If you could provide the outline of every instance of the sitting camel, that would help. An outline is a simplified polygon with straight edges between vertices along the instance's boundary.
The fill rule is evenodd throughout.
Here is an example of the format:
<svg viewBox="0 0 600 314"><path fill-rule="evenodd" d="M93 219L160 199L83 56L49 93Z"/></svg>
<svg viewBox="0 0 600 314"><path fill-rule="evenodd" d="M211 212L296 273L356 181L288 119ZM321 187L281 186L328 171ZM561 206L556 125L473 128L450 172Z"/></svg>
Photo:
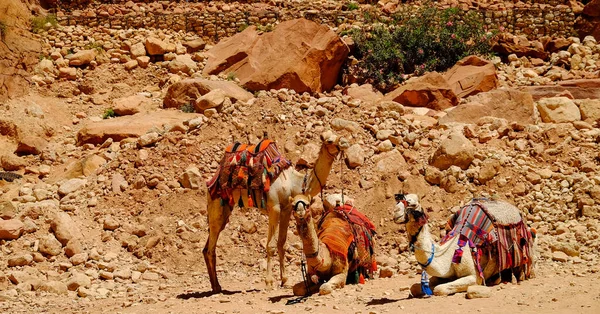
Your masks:
<svg viewBox="0 0 600 314"><path fill-rule="evenodd" d="M303 252L306 257L308 278L304 281L297 283L293 288L294 295L302 296L316 292L317 288L321 295L330 294L333 290L341 288L347 283L363 282L365 276L371 276L376 267L373 255L373 238L375 231L375 227L370 220L351 205L345 205L324 213L316 226L309 205L311 201L310 196L300 194L290 199L293 209L293 213L296 223L298 234L303 244Z"/></svg>
<svg viewBox="0 0 600 314"><path fill-rule="evenodd" d="M484 199L475 199L455 213L449 222L452 228L440 244L434 244L427 221L428 217L419 204L417 194L396 194L397 202L393 221L405 224L410 246L414 252L416 260L426 273L432 276L430 283L434 295L448 295L466 291L469 286L477 284L497 284L501 279L510 281L513 272L517 280L528 279L531 275L533 260L533 239L535 235L526 227L519 210L509 203ZM421 285L416 284L411 287L411 294L417 297L427 293L425 281ZM472 250L472 254L463 254L463 248Z"/></svg>
<svg viewBox="0 0 600 314"><path fill-rule="evenodd" d="M269 218L267 242L267 253L266 284L268 288L272 286L273 282L271 258L274 254L275 245L273 241L278 225L279 229L277 247L279 255L281 282L282 287L288 279L285 270L284 249L291 212L291 208L288 198L305 192L313 196L317 195L322 189L326 182L333 163L338 154L349 146L348 142L344 137L339 137L329 130L321 135L322 145L317 159L312 170L304 175L291 167L282 167L279 173L269 181L269 188L267 192L255 190L250 191L234 187L232 181L237 180L223 180L231 195L211 193L213 187L209 186L207 213L208 218L209 234L203 253L210 279L212 291L218 294L222 289L217 279L216 264L216 248L219 235L228 222L230 214L236 204L251 207L255 205L266 209ZM265 204L253 204L251 194L255 196L263 194L266 200ZM212 181L219 181L219 170ZM226 162L224 157L221 163L223 166Z"/></svg>

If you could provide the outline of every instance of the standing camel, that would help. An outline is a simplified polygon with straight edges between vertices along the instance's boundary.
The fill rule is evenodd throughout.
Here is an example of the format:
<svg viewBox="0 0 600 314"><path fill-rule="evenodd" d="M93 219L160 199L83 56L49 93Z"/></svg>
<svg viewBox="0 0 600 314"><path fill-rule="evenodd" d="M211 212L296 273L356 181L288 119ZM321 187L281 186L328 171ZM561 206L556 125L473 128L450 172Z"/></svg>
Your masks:
<svg viewBox="0 0 600 314"><path fill-rule="evenodd" d="M303 296L314 292L318 289L320 295L330 294L333 290L343 288L347 282L353 282L352 277L348 281L348 275L357 272L360 277L364 275L371 275L375 268L375 263L373 257L373 253L375 227L370 220L351 205L346 205L324 213L317 225L314 220L309 205L311 200L310 196L300 194L290 199L297 228L298 234L303 244L303 252L306 257L308 282L300 282L293 286L294 295Z"/></svg>
<svg viewBox="0 0 600 314"><path fill-rule="evenodd" d="M518 280L530 278L534 254L532 234L526 226L517 207L505 202L483 199L475 200L460 209L450 220L453 228L440 244L434 244L427 221L428 217L419 204L417 195L413 194L404 195L398 194L396 198L398 202L394 212L394 222L405 224L410 246L418 263L427 274L432 276L430 284L435 295L448 295L466 291L470 285L488 283L499 283L501 273L504 280L507 269L510 278L512 270ZM424 294L418 283L411 287L411 295L418 296ZM486 220L490 221L484 224L478 223ZM469 254L468 249L473 250L473 254Z"/></svg>
<svg viewBox="0 0 600 314"><path fill-rule="evenodd" d="M313 169L306 174L301 173L290 167L283 170L271 184L266 196L266 210L268 215L267 260L266 277L265 281L268 289L273 286L273 280L271 258L275 253L274 235L279 225L278 237L276 245L279 256L281 283L282 287L287 281L285 266L284 245L286 241L291 211L289 198L305 192L313 196L317 195L322 189L326 182L335 159L341 151L346 149L349 145L345 138L339 137L329 130L321 135L322 145ZM212 198L210 193L207 193L207 210L209 234L203 253L210 279L212 291L218 294L222 289L217 279L216 266L216 247L219 235L226 225L234 206L227 202L223 202L221 198ZM234 200L242 199L243 204L248 204L248 190L235 189L231 195Z"/></svg>

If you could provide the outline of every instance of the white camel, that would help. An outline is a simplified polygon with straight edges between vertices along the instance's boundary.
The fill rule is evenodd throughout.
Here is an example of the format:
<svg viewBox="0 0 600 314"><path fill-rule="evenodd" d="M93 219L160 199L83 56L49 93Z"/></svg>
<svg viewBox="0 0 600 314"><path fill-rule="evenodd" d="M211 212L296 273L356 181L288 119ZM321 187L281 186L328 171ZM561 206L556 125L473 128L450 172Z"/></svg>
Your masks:
<svg viewBox="0 0 600 314"><path fill-rule="evenodd" d="M291 167L282 171L277 178L273 181L267 194L266 207L268 218L267 255L266 281L267 288L271 288L273 284L272 265L271 258L275 253L275 247L278 247L281 281L282 286L287 282L287 277L285 269L284 250L291 213L290 197L305 193L315 197L322 189L327 180L334 161L340 152L350 145L344 137L339 137L329 130L321 135L322 145L313 169L305 174L299 172ZM233 207L226 202L222 203L220 198L212 199L209 192L207 195L208 202L207 209L209 235L203 253L210 279L212 291L218 293L223 291L218 281L216 269L216 247L219 235L228 222ZM248 204L248 190L233 190L233 200L242 199L244 204ZM272 242L279 226L277 243Z"/></svg>
<svg viewBox="0 0 600 314"><path fill-rule="evenodd" d="M394 213L394 222L406 225L406 230L410 245L417 261L426 273L431 276L430 285L435 295L448 295L466 291L469 286L477 284L483 284L485 279L488 284L497 284L501 279L498 270L499 261L497 254L482 254L480 261L483 278L481 278L468 245L463 248L465 252L462 256L460 263L452 263L455 250L459 248L459 234L454 235L442 245L434 243L427 220L427 215L419 204L418 196L414 194L409 194L405 196L397 195L397 202ZM497 222L504 225L517 223L522 220L519 210L510 204L500 201L493 201L485 200L486 210L495 218ZM525 267L532 267L533 254L533 243L529 243L531 251L529 264L512 268L518 280L527 279ZM411 295L416 296L422 296L421 285L416 284L411 287ZM502 272L502 279L505 279L506 272ZM507 275L511 276L510 268Z"/></svg>

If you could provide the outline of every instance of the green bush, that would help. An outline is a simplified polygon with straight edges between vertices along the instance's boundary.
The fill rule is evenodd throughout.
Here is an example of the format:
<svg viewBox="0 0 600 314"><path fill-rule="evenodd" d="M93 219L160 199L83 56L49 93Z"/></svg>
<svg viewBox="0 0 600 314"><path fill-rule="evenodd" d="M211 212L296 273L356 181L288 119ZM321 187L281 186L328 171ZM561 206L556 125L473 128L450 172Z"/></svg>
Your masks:
<svg viewBox="0 0 600 314"><path fill-rule="evenodd" d="M347 5L347 10L350 11L356 10L359 9L359 5L355 2L349 2Z"/></svg>
<svg viewBox="0 0 600 314"><path fill-rule="evenodd" d="M105 111L102 117L105 119L112 118L117 116L113 109L111 108L110 108L106 110Z"/></svg>
<svg viewBox="0 0 600 314"><path fill-rule="evenodd" d="M459 60L468 55L487 55L491 53L491 42L494 32L489 31L484 27L483 18L475 11L468 12L461 16L461 11L455 7L443 10L426 5L413 14L409 12L402 12L395 16L391 25L380 24L371 30L361 29L355 29L350 33L356 44L355 55L359 61L359 66L366 81L372 83L382 89L387 89L399 82L408 74L420 75L427 71L443 71L451 67Z"/></svg>
<svg viewBox="0 0 600 314"><path fill-rule="evenodd" d="M0 21L0 38L3 42L5 39L7 30L7 26L4 22Z"/></svg>
<svg viewBox="0 0 600 314"><path fill-rule="evenodd" d="M58 27L58 21L55 14L49 14L49 15L43 16L38 16L31 19L31 23L32 29L33 32L38 33L44 30L46 24L49 23L54 27Z"/></svg>
<svg viewBox="0 0 600 314"><path fill-rule="evenodd" d="M180 107L180 110L186 113L195 113L195 109L193 105L190 103L186 103Z"/></svg>

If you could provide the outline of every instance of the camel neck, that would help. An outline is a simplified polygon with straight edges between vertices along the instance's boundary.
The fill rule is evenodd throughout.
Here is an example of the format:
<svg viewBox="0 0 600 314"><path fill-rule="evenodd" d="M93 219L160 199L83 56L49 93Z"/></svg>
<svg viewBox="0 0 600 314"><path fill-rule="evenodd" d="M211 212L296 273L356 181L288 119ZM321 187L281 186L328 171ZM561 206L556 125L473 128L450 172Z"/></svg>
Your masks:
<svg viewBox="0 0 600 314"><path fill-rule="evenodd" d="M411 237L415 237L416 239L413 244L414 253L417 261L420 265L427 265L431 263L431 256L440 248L432 241L430 230L428 224L424 224L423 226L419 228L415 227L416 232L411 235Z"/></svg>
<svg viewBox="0 0 600 314"><path fill-rule="evenodd" d="M328 152L326 147L322 146L317 159L314 166L314 169L311 170L307 179L307 191L311 196L315 196L320 193L325 184L327 180L335 159L336 155L332 155Z"/></svg>
<svg viewBox="0 0 600 314"><path fill-rule="evenodd" d="M312 217L307 219L297 219L297 228L299 237L302 239L303 245L303 251L306 256L310 257L314 257L319 250L319 240Z"/></svg>

